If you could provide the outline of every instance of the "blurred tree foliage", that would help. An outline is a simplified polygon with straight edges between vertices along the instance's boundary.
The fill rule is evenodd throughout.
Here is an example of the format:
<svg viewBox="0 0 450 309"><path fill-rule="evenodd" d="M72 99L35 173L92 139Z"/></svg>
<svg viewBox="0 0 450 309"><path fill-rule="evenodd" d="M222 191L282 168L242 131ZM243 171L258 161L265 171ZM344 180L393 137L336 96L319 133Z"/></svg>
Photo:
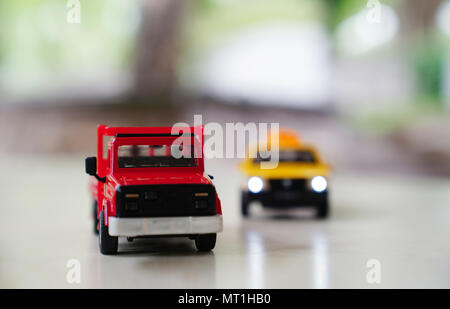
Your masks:
<svg viewBox="0 0 450 309"><path fill-rule="evenodd" d="M155 61L148 60L151 55L164 55L177 44L166 44L164 40L165 26L170 18L180 18L181 14L169 14L162 18L145 18L138 1L114 0L81 1L81 24L69 24L66 20L67 9L65 0L24 0L4 1L0 2L0 89L19 92L42 87L42 80L48 86L64 77L80 76L108 72L133 72L137 61L141 70L142 89L146 89L147 81L155 78L146 73L154 63L163 64L160 70L169 72L167 78L160 78L161 74L155 74L157 80L172 80L170 74L176 74L171 57L155 57ZM339 24L348 17L366 8L367 0L219 0L191 0L183 10L186 16L181 35L183 55L177 67L189 64L202 57L208 48L229 34L261 23L283 21L323 23L332 35ZM434 17L441 0L379 0L383 4L388 4L396 8L401 18L401 37L405 42L405 58L410 58L410 65L417 78L421 94L438 102L442 95L442 83L445 55L439 39L433 37ZM410 37L415 44L412 48L406 37ZM142 32L143 24L152 31ZM165 0L153 0L154 3L164 3ZM164 26L153 25L153 21ZM151 32L158 27L158 33Z"/></svg>
<svg viewBox="0 0 450 309"><path fill-rule="evenodd" d="M139 11L135 1L117 0L80 1L81 5L81 24L72 24L67 21L68 8L65 1L57 0L16 0L14 1L0 1L0 87L14 93L25 93L28 89L32 92L47 87L52 87L66 77L70 83L73 76L79 76L109 72L122 72L128 70L133 62L135 35L139 22Z"/></svg>
<svg viewBox="0 0 450 309"><path fill-rule="evenodd" d="M326 20L328 27L331 32L335 31L337 26L344 20L352 15L353 15L364 9L368 8L368 5L377 3L376 1L371 2L367 0L322 0L324 3L327 16ZM387 4L394 7L397 7L401 4L402 0L380 0L378 3L381 4Z"/></svg>
<svg viewBox="0 0 450 309"><path fill-rule="evenodd" d="M203 0L193 0L190 7L184 30L185 41L183 45L194 54L201 53L210 46L227 35L261 23L279 21L288 21L301 22L305 21L318 22L323 22L325 19L323 3L315 0L246 0L237 1Z"/></svg>
<svg viewBox="0 0 450 309"><path fill-rule="evenodd" d="M177 0L154 0L150 1L143 1L140 6L141 14L141 22L137 39L137 53L134 78L134 87L133 92L136 98L136 102L149 103L147 102L165 104L171 101L176 81L176 70L180 37L181 18L185 2Z"/></svg>
<svg viewBox="0 0 450 309"><path fill-rule="evenodd" d="M405 53L416 79L418 88L418 102L425 105L439 107L443 106L444 92L443 83L445 72L445 62L447 57L446 53L445 38L437 34L436 23L436 14L442 2L441 0L429 0L425 1L419 0L409 0L402 3L403 28L404 30L402 34L405 42Z"/></svg>
<svg viewBox="0 0 450 309"><path fill-rule="evenodd" d="M436 12L442 0L385 0L378 3L383 4L388 4L396 9L401 19L401 29L400 36L402 45L399 45L405 53L405 59L408 63L417 81L419 98L418 101L428 104L441 104L443 93L443 80L446 55L442 37L436 37L435 20ZM366 0L323 0L326 5L327 15L327 23L329 30L333 33L341 22L350 16L365 8L368 3Z"/></svg>
<svg viewBox="0 0 450 309"><path fill-rule="evenodd" d="M327 19L326 19L329 30L332 32L334 31L339 23L348 17L356 13L365 7L367 1L355 0L322 0L325 4L327 15Z"/></svg>
<svg viewBox="0 0 450 309"><path fill-rule="evenodd" d="M419 90L420 98L419 102L429 104L442 105L443 89L443 80L445 68L445 59L446 57L445 48L439 39L433 36L433 37L420 40L417 47L413 49L414 51L410 58L412 68L415 73Z"/></svg>
<svg viewBox="0 0 450 309"><path fill-rule="evenodd" d="M179 61L180 76L182 80L191 78L189 72L191 72L192 64L199 63L211 47L220 42L229 35L264 23L289 22L299 23L303 22L324 23L326 19L323 1L311 0L238 0L234 1L220 0L192 0L186 13L185 23L183 28L182 55Z"/></svg>

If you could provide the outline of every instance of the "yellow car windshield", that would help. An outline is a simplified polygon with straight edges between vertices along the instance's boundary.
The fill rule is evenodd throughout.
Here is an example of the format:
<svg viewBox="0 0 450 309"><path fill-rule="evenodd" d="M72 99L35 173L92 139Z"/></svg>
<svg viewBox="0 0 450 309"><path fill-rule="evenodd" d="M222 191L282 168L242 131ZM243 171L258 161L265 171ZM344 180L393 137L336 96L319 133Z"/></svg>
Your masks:
<svg viewBox="0 0 450 309"><path fill-rule="evenodd" d="M279 152L279 162L302 163L315 163L316 161L314 155L311 151L303 150L284 150ZM267 162L271 160L270 155L266 155L258 153L258 155L253 161L254 163Z"/></svg>

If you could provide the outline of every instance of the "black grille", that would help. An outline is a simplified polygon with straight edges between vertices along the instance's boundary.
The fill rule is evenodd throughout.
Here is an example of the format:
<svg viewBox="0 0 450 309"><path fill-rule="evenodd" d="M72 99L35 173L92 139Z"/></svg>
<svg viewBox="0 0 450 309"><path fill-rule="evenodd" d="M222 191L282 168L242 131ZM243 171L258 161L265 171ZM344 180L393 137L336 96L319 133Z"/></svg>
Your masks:
<svg viewBox="0 0 450 309"><path fill-rule="evenodd" d="M175 185L122 186L118 189L116 203L117 208L116 217L163 217L186 216L204 216L216 214L215 195L215 191L214 187L210 185L192 184L184 184L180 185Z"/></svg>
<svg viewBox="0 0 450 309"><path fill-rule="evenodd" d="M269 180L270 188L271 192L284 192L288 191L305 192L307 191L307 180L305 179L271 179L273 180Z"/></svg>

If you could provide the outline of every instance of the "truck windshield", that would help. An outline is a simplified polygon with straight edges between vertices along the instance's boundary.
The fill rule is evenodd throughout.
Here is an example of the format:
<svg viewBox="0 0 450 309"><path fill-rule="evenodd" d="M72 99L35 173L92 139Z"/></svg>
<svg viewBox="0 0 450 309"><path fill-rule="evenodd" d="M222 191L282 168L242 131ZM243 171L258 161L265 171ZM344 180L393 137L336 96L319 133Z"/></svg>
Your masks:
<svg viewBox="0 0 450 309"><path fill-rule="evenodd" d="M279 162L290 162L311 163L315 163L315 159L313 153L309 151L287 150L283 151L279 151ZM254 159L254 163L267 162L271 160L270 155L269 157L265 156L261 156L258 152L258 157Z"/></svg>
<svg viewBox="0 0 450 309"><path fill-rule="evenodd" d="M188 146L183 149L181 145L122 145L118 147L118 167L123 168L171 167L194 167L197 165L197 161L194 157L193 151L193 147Z"/></svg>

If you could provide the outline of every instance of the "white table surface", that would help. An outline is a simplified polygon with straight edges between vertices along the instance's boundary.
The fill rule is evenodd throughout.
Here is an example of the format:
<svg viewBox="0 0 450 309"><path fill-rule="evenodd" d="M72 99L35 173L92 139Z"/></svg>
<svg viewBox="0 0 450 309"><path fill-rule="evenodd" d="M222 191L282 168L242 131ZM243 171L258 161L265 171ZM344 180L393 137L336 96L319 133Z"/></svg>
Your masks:
<svg viewBox="0 0 450 309"><path fill-rule="evenodd" d="M0 288L351 288L450 288L450 180L417 176L401 176L374 174L335 172L331 181L332 217L326 221L317 221L310 218L311 212L306 210L301 215L287 217L272 215L255 208L251 219L242 220L239 211L239 173L234 160L207 161L208 172L214 175L218 191L222 200L225 225L213 253L200 254L196 252L192 241L185 239L143 239L130 243L120 240L118 256L104 256L99 253L97 241L91 230L89 197L87 193L87 177L84 173L84 157L71 155L54 157L30 156L0 157L0 165ZM381 262L381 284L369 284L366 280L367 271L366 262L375 258ZM71 259L79 260L81 268L81 282L72 284L66 282L67 262Z"/></svg>

